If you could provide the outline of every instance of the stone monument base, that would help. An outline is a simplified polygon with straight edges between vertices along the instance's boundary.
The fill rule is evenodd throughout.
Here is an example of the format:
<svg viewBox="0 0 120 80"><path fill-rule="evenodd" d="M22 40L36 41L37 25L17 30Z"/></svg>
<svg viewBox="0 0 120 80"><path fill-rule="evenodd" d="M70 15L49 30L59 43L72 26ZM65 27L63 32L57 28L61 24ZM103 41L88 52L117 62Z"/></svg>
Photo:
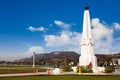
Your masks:
<svg viewBox="0 0 120 80"><path fill-rule="evenodd" d="M56 68L53 70L53 74L60 74L61 71L60 68Z"/></svg>
<svg viewBox="0 0 120 80"><path fill-rule="evenodd" d="M105 67L97 67L97 70L100 72L105 72Z"/></svg>
<svg viewBox="0 0 120 80"><path fill-rule="evenodd" d="M73 72L75 72L76 74L77 70L77 66L73 66L75 67L72 67Z"/></svg>

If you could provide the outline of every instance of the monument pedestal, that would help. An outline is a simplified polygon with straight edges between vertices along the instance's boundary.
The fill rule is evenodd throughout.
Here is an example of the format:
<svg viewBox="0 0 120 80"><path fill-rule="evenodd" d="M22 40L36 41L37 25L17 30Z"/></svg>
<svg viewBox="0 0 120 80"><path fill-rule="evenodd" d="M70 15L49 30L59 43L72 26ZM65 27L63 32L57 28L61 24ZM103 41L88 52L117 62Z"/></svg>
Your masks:
<svg viewBox="0 0 120 80"><path fill-rule="evenodd" d="M53 70L53 74L60 74L61 71L60 68L56 68Z"/></svg>
<svg viewBox="0 0 120 80"><path fill-rule="evenodd" d="M97 60L96 56L92 55L83 55L85 56L80 56L79 61L79 66L86 66L90 64L91 63L92 68L93 72L98 72L97 67Z"/></svg>

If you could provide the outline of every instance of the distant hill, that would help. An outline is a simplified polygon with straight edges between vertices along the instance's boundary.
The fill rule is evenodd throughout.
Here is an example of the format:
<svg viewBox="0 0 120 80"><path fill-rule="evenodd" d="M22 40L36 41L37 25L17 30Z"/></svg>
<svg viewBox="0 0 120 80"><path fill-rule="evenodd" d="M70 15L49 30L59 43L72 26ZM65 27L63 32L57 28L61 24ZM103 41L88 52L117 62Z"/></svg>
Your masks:
<svg viewBox="0 0 120 80"><path fill-rule="evenodd" d="M53 61L53 60L57 59L61 60L59 59L66 59L64 58L71 59L78 59L79 58L79 54L76 53L72 51L56 51L54 52L49 53L35 54L36 63L37 62L38 62L42 60L45 61L45 60L49 60ZM29 58L23 58L15 61L15 62L26 63L31 63L32 61L32 56Z"/></svg>
<svg viewBox="0 0 120 80"><path fill-rule="evenodd" d="M63 64L65 64L65 61L67 63L71 62L75 62L76 65L79 61L79 56L81 56L77 53L72 51L57 51L49 53L35 54L36 63L38 64L42 62L56 63L55 62L56 60L62 63ZM99 62L103 62L104 64L105 61L109 61L113 58L120 58L120 53L116 53L118 54L106 54L108 55L102 54L95 54L97 58L97 59ZM29 58L23 58L15 61L17 62L25 64L32 64L32 56Z"/></svg>

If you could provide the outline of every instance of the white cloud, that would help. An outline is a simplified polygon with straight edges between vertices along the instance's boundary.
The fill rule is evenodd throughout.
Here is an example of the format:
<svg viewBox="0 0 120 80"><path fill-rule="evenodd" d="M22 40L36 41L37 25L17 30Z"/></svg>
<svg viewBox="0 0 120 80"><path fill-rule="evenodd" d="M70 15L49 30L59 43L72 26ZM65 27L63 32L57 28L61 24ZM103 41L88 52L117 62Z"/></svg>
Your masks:
<svg viewBox="0 0 120 80"><path fill-rule="evenodd" d="M45 35L46 46L59 46L72 45L76 45L79 40L78 40L81 36L79 33L74 32L72 33L71 31L70 35L71 34L70 36L69 33L67 33L63 32L59 35ZM75 39L75 43L74 41ZM76 43L76 41L77 41L77 42ZM78 38L78 37L79 37L79 38Z"/></svg>
<svg viewBox="0 0 120 80"><path fill-rule="evenodd" d="M92 19L93 33L95 36L93 37L98 38L108 37L112 36L113 32L113 30L109 28L108 27L108 26L100 22L98 18L94 18L96 19Z"/></svg>
<svg viewBox="0 0 120 80"><path fill-rule="evenodd" d="M99 19L98 18L94 18L93 20L92 18L92 23L93 29L92 30L95 41L95 53L102 53L103 54L108 53L112 53L119 52L119 49L118 48L120 47L117 43L120 43L120 41L119 39L116 43L116 40L118 38L114 38L113 35L115 32L113 28L108 28L110 27L112 26L110 26L108 27L107 24L101 23ZM117 25L113 26L116 27L116 26Z"/></svg>
<svg viewBox="0 0 120 80"><path fill-rule="evenodd" d="M116 38L113 37L113 36L115 32L114 28L111 27L113 26L108 26L108 24L104 22L99 22L101 21L97 18L93 18L91 22L93 27L92 31L94 39L95 39L95 53L99 54L103 54L112 53L119 52L120 39ZM68 30L69 31L64 30L62 31L61 31L59 35L46 35L45 34L44 39L46 43L45 45L47 48L51 48L54 52L54 50L65 50L70 51L70 50L80 53L80 48L81 50L80 46L81 38L81 33L76 32L72 32ZM59 21L55 23L61 25L62 28L64 26L60 24L64 24L63 23L63 22L61 23L61 21ZM115 25L114 27L116 27Z"/></svg>
<svg viewBox="0 0 120 80"><path fill-rule="evenodd" d="M65 23L62 21L55 20L54 23L58 26L63 29L60 33L59 31L59 35L45 35L44 38L46 39L44 39L46 43L45 45L48 49L50 47L51 48L52 46L52 50L54 47L54 50L67 50L65 51L72 50L79 50L76 48L78 48L80 44L77 43L80 43L81 34L77 32L72 32L68 29L73 25L76 25L74 24L69 24Z"/></svg>
<svg viewBox="0 0 120 80"><path fill-rule="evenodd" d="M64 21L55 20L54 23L60 27L66 30L70 30L68 29L72 26L71 25L63 22Z"/></svg>
<svg viewBox="0 0 120 80"><path fill-rule="evenodd" d="M28 51L28 52L33 53L33 52L37 53L41 53L45 51L44 50L42 47L38 46L33 46L35 47L30 47Z"/></svg>
<svg viewBox="0 0 120 80"><path fill-rule="evenodd" d="M35 28L31 26L29 26L28 29L29 30L33 32L36 31L46 31L47 29L42 26L37 28Z"/></svg>
<svg viewBox="0 0 120 80"><path fill-rule="evenodd" d="M29 48L28 51L26 51L24 55L27 56L31 56L33 53L34 52L37 54L44 53L44 48L39 46L33 46Z"/></svg>
<svg viewBox="0 0 120 80"><path fill-rule="evenodd" d="M77 50L76 52L80 52L78 50L77 48L79 48L80 51L79 45L80 46L79 42L80 44L81 34L80 33L74 32L69 32L71 31L67 32L63 31L59 34L61 35L45 35L45 39L46 45L45 43L46 47L51 47L58 50L64 50L69 51L67 50L71 51L69 50L75 50L73 51Z"/></svg>
<svg viewBox="0 0 120 80"><path fill-rule="evenodd" d="M115 30L120 30L120 24L118 23L113 23L113 25L115 28Z"/></svg>

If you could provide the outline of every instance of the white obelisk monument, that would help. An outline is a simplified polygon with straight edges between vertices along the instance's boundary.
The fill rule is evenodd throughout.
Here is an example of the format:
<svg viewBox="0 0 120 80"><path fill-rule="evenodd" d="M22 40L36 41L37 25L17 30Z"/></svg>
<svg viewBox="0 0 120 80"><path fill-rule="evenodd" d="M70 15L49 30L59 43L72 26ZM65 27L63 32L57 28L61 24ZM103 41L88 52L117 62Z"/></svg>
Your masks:
<svg viewBox="0 0 120 80"><path fill-rule="evenodd" d="M97 59L95 55L94 54L94 40L92 34L90 20L89 7L87 6L85 6L84 11L83 27L83 29L81 41L81 56L79 58L79 66L85 66L91 64L92 66L92 68L93 72L97 72Z"/></svg>

